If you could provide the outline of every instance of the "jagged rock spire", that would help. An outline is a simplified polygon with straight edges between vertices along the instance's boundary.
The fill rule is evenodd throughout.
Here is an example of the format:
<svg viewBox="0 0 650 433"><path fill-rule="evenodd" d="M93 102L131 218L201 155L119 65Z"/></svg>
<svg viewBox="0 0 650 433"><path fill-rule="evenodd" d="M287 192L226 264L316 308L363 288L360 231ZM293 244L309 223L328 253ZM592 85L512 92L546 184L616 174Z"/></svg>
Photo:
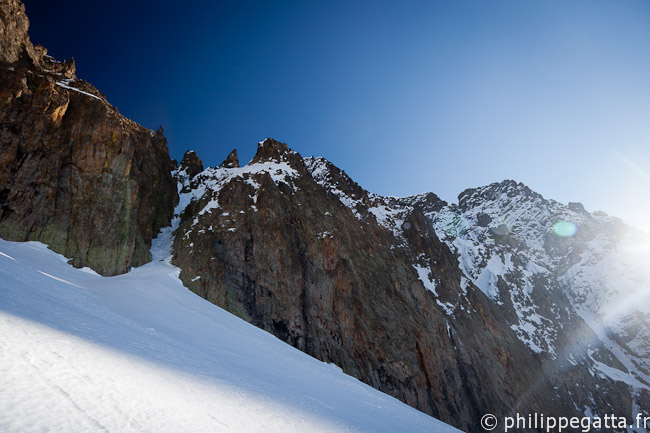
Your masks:
<svg viewBox="0 0 650 433"><path fill-rule="evenodd" d="M220 167L223 168L236 168L240 167L238 158L237 151L236 149L233 149L224 161L221 163Z"/></svg>
<svg viewBox="0 0 650 433"><path fill-rule="evenodd" d="M264 161L282 161L287 159L286 156L290 151L287 144L275 140L271 138L266 138L266 139L258 143L257 151L251 163L256 163Z"/></svg>
<svg viewBox="0 0 650 433"><path fill-rule="evenodd" d="M203 171L203 164L201 160L198 156L195 151L191 150L185 151L185 153L179 167L182 172L184 169L190 178Z"/></svg>

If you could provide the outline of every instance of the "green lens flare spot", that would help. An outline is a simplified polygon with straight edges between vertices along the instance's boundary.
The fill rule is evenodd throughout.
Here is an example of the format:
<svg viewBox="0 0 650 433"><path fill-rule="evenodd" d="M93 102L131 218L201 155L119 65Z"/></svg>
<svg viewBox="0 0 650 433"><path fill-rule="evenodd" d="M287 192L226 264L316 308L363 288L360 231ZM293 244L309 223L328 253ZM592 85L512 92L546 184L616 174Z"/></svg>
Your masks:
<svg viewBox="0 0 650 433"><path fill-rule="evenodd" d="M571 222L565 221L558 221L553 226L553 232L557 235L563 237L571 237L575 235L578 229L577 225Z"/></svg>

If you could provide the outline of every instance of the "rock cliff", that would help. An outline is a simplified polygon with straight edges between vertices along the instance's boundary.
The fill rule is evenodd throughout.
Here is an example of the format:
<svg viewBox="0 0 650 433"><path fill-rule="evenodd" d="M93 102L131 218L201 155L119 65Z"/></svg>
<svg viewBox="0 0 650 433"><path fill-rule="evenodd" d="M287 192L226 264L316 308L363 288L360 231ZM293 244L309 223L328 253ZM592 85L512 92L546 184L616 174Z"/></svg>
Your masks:
<svg viewBox="0 0 650 433"><path fill-rule="evenodd" d="M161 129L155 133L122 116L93 85L76 78L74 62L59 62L49 56L43 47L32 45L27 34L28 22L22 3L16 0L1 0L0 5L0 138L2 145L0 160L0 237L16 241L37 240L46 243L54 250L70 258L76 267L88 266L104 275L115 275L151 260L149 251L151 240L161 227L169 223L176 198L175 182L170 174L173 167Z"/></svg>

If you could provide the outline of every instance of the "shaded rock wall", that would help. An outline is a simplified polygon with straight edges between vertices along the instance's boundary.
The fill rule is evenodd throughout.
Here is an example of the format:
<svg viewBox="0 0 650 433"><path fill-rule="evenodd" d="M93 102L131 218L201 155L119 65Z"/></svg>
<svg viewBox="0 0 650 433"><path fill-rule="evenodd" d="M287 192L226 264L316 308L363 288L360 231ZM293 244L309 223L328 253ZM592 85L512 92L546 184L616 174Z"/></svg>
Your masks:
<svg viewBox="0 0 650 433"><path fill-rule="evenodd" d="M159 228L169 223L177 196L175 182L170 173L173 167L161 129L155 133L125 118L91 85L74 77L74 63L59 62L48 56L42 47L33 47L27 35L28 22L22 3L14 0L2 0L0 4L0 48L0 141L2 148L0 159L0 237L16 241L39 240L71 259L75 267L88 266L105 275L119 274L150 260L149 245Z"/></svg>

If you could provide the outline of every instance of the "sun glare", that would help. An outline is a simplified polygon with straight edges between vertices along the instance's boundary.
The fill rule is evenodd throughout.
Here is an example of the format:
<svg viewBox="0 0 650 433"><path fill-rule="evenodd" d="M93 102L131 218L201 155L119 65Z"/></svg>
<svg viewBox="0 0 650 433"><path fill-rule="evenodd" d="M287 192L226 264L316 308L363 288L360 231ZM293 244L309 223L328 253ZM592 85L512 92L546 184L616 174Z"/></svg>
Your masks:
<svg viewBox="0 0 650 433"><path fill-rule="evenodd" d="M571 237L575 235L578 229L575 223L567 221L558 221L553 226L553 230L556 235L563 237Z"/></svg>

